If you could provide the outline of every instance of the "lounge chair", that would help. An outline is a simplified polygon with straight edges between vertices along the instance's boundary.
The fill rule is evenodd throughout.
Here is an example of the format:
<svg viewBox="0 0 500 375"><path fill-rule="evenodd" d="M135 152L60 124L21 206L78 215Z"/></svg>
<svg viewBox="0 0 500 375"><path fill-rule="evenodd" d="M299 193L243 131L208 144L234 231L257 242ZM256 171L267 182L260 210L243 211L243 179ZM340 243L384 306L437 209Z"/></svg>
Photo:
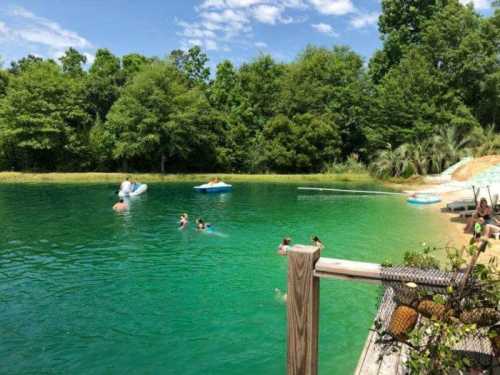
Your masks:
<svg viewBox="0 0 500 375"><path fill-rule="evenodd" d="M479 186L476 190L475 186L472 186L473 194L473 198L459 200L451 202L446 205L446 209L451 212L475 210L477 206L477 203L480 191L480 187Z"/></svg>
<svg viewBox="0 0 500 375"><path fill-rule="evenodd" d="M459 200L451 202L446 205L446 209L449 211L453 212L467 210L471 210L475 209L476 205L476 204L475 200L471 199L467 200Z"/></svg>

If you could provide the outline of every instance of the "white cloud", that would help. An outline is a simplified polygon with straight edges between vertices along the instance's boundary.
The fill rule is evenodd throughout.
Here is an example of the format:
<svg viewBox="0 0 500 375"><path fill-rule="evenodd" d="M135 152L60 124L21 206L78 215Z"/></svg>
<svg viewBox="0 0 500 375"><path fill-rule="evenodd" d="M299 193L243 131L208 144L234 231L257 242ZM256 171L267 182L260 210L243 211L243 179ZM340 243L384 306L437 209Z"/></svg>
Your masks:
<svg viewBox="0 0 500 375"><path fill-rule="evenodd" d="M203 46L203 44L202 40L198 39L189 39L187 40L188 44L189 44L193 46L201 46L199 47Z"/></svg>
<svg viewBox="0 0 500 375"><path fill-rule="evenodd" d="M214 40L210 39L206 39L205 42L205 49L208 50L216 50L218 49L217 42Z"/></svg>
<svg viewBox="0 0 500 375"><path fill-rule="evenodd" d="M188 39L183 42L182 49L187 50L191 47L193 46L197 46L203 49L208 51L212 50L216 50L220 49L216 41L211 39ZM221 49L225 50L225 46Z"/></svg>
<svg viewBox="0 0 500 375"><path fill-rule="evenodd" d="M249 16L245 12L232 10L233 9L227 9L221 12L202 12L200 16L202 20L201 25L206 29L214 32L216 31L220 33L219 37L223 39L228 40L243 33L248 33L251 29Z"/></svg>
<svg viewBox="0 0 500 375"><path fill-rule="evenodd" d="M306 3L302 0L280 0L279 3L282 6L286 8L299 9L306 9L307 7Z"/></svg>
<svg viewBox="0 0 500 375"><path fill-rule="evenodd" d="M182 21L177 21L177 24L183 28L182 32L179 32L178 35L188 38L215 38L216 35L214 31L206 28L202 25L195 23L190 23Z"/></svg>
<svg viewBox="0 0 500 375"><path fill-rule="evenodd" d="M59 59L65 54L64 51L57 51L52 54L52 58L58 63L60 63Z"/></svg>
<svg viewBox="0 0 500 375"><path fill-rule="evenodd" d="M66 49L72 47L85 52L94 49L92 43L76 32L64 28L56 22L43 17L38 16L26 9L21 7L14 7L6 9L3 13L6 17L4 21L0 21L0 45L4 50L13 51L15 55L24 55L30 53L46 58L52 58L56 59L62 55ZM18 58L11 55L6 57Z"/></svg>
<svg viewBox="0 0 500 375"><path fill-rule="evenodd" d="M263 42L255 42L255 47L263 49L268 47L267 43Z"/></svg>
<svg viewBox="0 0 500 375"><path fill-rule="evenodd" d="M86 58L87 59L86 64L88 65L92 65L94 63L95 59L95 55L87 52L83 53L83 54Z"/></svg>
<svg viewBox="0 0 500 375"><path fill-rule="evenodd" d="M312 6L319 12L326 15L343 15L354 12L355 8L351 0L309 0Z"/></svg>
<svg viewBox="0 0 500 375"><path fill-rule="evenodd" d="M219 42L228 41L239 35L247 33L251 30L250 24L251 18L245 11L237 9L223 9L217 10L212 9L208 10L198 10L199 21L190 23L180 20L176 20L177 24L181 27L181 31L176 34L182 37L181 45L184 50L193 45L197 45L207 50L228 50L227 46L219 47ZM209 5L213 7L218 5L212 1Z"/></svg>
<svg viewBox="0 0 500 375"><path fill-rule="evenodd" d="M202 9L213 9L236 8L248 8L248 7L263 3L266 1L264 0L205 0L200 7Z"/></svg>
<svg viewBox="0 0 500 375"><path fill-rule="evenodd" d="M224 0L206 0L201 4L200 9L207 9L212 8L217 9L224 8L226 5Z"/></svg>
<svg viewBox="0 0 500 375"><path fill-rule="evenodd" d="M92 44L88 40L74 32L63 28L57 23L42 17L37 16L22 7L15 7L8 13L12 17L17 18L23 21L18 27L10 30L11 37L30 43L43 45L57 49L73 47L76 48L92 48Z"/></svg>
<svg viewBox="0 0 500 375"><path fill-rule="evenodd" d="M491 2L488 0L459 0L461 4L466 5L470 3L472 3L473 4L475 9L478 10L485 10L490 8L491 6Z"/></svg>
<svg viewBox="0 0 500 375"><path fill-rule="evenodd" d="M331 25L323 23L319 23L317 24L313 24L311 25L314 30L320 33L322 33L332 37L338 37L339 35L340 34L336 33Z"/></svg>
<svg viewBox="0 0 500 375"><path fill-rule="evenodd" d="M253 32L253 25L257 23L269 25L286 24L297 22L306 22L307 14L299 14L305 10L311 9L325 15L342 15L352 13L356 10L351 0L203 0L195 8L197 18L192 22L177 21L182 30L177 34L182 37L181 45L185 46L190 44L189 40L200 40L203 46L212 48L218 44L222 45L218 50L224 50L230 44L238 44L246 48L252 45ZM333 36L338 36L333 30L327 31L317 31Z"/></svg>
<svg viewBox="0 0 500 375"><path fill-rule="evenodd" d="M358 29L367 27L372 26L377 24L379 16L379 12L373 12L371 13L363 14L359 14L353 17L350 21L350 25L355 28Z"/></svg>
<svg viewBox="0 0 500 375"><path fill-rule="evenodd" d="M259 22L274 25L280 20L283 9L279 7L271 5L259 5L253 9L253 15Z"/></svg>
<svg viewBox="0 0 500 375"><path fill-rule="evenodd" d="M204 12L200 14L202 18L215 24L226 23L237 24L241 24L249 22L247 15L241 11L236 11L231 9L227 9L221 12Z"/></svg>

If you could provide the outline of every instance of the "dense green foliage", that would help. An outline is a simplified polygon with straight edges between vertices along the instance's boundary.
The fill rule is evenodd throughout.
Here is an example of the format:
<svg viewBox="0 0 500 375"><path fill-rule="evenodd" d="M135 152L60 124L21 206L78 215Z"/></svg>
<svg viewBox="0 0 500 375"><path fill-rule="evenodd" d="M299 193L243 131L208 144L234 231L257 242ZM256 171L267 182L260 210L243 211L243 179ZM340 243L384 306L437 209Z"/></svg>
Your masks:
<svg viewBox="0 0 500 375"><path fill-rule="evenodd" d="M347 47L321 48L309 45L294 61L286 64L277 62L266 54L236 68L230 61L222 61L212 76L208 67L208 58L197 46L187 51L174 50L164 60L131 53L120 58L105 49L97 50L95 61L86 69L86 57L71 47L58 63L30 56L12 63L9 69L0 69L0 169L45 171L50 170L124 170L169 172L202 171L306 173L328 171L369 165L378 176L405 176L439 172L468 153L483 155L498 152L500 148L497 120L500 109L500 9L488 17L478 15L471 7L463 6L456 0L382 0L382 14L378 22L383 44L366 65L361 57Z"/></svg>

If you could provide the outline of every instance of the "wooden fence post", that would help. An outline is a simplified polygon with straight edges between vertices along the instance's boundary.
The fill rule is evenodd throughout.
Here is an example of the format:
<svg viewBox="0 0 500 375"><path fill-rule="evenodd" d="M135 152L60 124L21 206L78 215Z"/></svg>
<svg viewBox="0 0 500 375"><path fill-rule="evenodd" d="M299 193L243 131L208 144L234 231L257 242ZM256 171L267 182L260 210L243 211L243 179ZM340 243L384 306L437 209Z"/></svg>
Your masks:
<svg viewBox="0 0 500 375"><path fill-rule="evenodd" d="M295 246L288 252L288 285L287 308L288 330L288 346L287 359L288 375L316 375L318 366L318 340L319 306L319 278L314 276L314 266L320 255L320 250L312 246Z"/></svg>

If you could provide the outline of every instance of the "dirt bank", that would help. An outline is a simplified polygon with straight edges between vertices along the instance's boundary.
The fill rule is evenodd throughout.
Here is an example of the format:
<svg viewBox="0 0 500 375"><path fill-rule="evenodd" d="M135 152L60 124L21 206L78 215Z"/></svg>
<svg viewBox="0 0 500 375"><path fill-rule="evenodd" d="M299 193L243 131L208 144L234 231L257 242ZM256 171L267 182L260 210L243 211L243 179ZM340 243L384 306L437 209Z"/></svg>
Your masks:
<svg viewBox="0 0 500 375"><path fill-rule="evenodd" d="M496 165L500 163L500 155L491 155L482 157L473 160L458 168L452 175L452 179L458 181L466 181L475 176Z"/></svg>

